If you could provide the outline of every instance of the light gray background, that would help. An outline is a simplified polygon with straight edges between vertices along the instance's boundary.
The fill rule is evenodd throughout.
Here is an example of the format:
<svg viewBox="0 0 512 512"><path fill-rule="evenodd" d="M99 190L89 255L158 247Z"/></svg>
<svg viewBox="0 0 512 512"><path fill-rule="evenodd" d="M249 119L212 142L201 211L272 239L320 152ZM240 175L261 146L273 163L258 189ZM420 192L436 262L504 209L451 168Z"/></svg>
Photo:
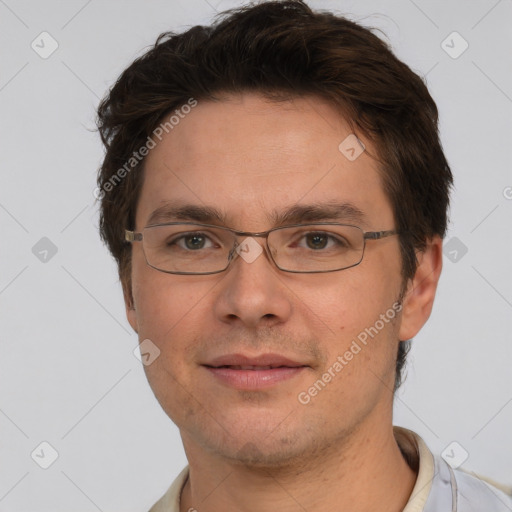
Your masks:
<svg viewBox="0 0 512 512"><path fill-rule="evenodd" d="M154 399L140 364L132 352L138 340L126 321L115 265L97 235L97 205L92 191L103 151L94 128L95 106L120 72L164 31L208 23L214 13L243 2L210 0L150 1L58 1L0 0L0 42L2 50L0 73L1 158L0 219L2 229L0 287L1 334L0 349L0 511L147 511L186 463L178 431ZM426 79L441 112L441 137L456 180L448 239L458 237L446 251L445 266L432 318L414 342L406 383L396 399L395 423L416 430L438 454L454 440L470 455L463 467L512 484L512 342L512 202L511 143L512 125L511 0L389 1L311 1L310 6L335 9L364 24L383 29L397 54ZM43 440L51 444L60 456L48 469L42 469L30 456ZM41 58L30 46L43 30L49 32L60 46L48 59ZM456 30L470 45L456 60L446 53L441 43ZM31 250L42 237L48 237L59 250L44 263ZM462 49L460 38L446 40L452 52ZM461 243L468 249L462 256Z"/></svg>

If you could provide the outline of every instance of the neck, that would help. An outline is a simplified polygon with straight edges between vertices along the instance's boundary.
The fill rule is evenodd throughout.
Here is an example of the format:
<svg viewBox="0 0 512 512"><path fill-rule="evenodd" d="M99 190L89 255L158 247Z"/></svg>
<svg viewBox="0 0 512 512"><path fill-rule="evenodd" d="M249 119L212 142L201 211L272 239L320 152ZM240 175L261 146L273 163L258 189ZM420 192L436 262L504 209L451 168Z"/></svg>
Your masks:
<svg viewBox="0 0 512 512"><path fill-rule="evenodd" d="M202 512L230 511L264 512L278 507L281 512L304 510L311 512L339 511L362 512L377 510L382 512L402 510L405 506L414 486L416 475L403 458L390 425L388 429L370 430L361 427L313 458L305 458L278 468L257 468L244 466L192 446L184 440L190 467L189 478L184 487L181 498L181 512L196 509Z"/></svg>

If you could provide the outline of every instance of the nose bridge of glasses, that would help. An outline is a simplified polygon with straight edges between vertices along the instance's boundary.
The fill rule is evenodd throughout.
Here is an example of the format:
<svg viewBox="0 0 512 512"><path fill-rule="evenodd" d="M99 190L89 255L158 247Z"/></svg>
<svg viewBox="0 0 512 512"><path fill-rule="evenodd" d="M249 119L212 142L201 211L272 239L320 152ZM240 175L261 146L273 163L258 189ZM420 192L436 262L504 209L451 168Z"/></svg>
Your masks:
<svg viewBox="0 0 512 512"><path fill-rule="evenodd" d="M230 261L237 256L241 256L246 262L253 262L260 254L264 252L271 263L274 260L269 252L268 237L271 231L261 232L251 232L230 230L233 236L233 245L229 252L228 258ZM257 241L258 238L263 240L261 242ZM248 253L252 253L249 257Z"/></svg>
<svg viewBox="0 0 512 512"><path fill-rule="evenodd" d="M272 230L261 232L257 232L241 231L229 228L228 227L228 231L233 235L235 248L240 244L240 239L244 240L249 238L250 239L255 239L257 238L264 239L264 242L259 245L266 246L266 241L268 237Z"/></svg>

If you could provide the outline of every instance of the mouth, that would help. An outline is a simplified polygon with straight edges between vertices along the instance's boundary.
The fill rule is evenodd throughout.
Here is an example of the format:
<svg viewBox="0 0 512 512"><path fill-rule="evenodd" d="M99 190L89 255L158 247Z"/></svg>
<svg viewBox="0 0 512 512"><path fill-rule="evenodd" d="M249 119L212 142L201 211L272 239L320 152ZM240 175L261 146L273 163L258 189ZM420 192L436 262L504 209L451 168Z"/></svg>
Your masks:
<svg viewBox="0 0 512 512"><path fill-rule="evenodd" d="M217 358L203 365L214 378L223 385L240 390L259 390L272 387L290 379L305 371L310 366L292 360L280 355L274 354L263 354L255 357L251 357L239 354L232 354Z"/></svg>
<svg viewBox="0 0 512 512"><path fill-rule="evenodd" d="M279 368L294 368L295 366L278 365L270 366L272 365L266 366L259 366L255 365L251 366L244 365L246 366L238 365L224 365L222 366L212 367L215 368L228 368L234 370L251 370L255 371L268 370Z"/></svg>

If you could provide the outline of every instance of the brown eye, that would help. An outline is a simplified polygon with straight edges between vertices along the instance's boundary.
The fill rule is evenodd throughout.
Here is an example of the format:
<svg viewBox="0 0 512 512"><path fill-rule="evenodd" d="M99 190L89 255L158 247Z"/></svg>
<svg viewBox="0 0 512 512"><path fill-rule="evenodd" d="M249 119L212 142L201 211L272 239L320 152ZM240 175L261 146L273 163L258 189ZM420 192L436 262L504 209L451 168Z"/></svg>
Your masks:
<svg viewBox="0 0 512 512"><path fill-rule="evenodd" d="M308 248L315 250L323 249L327 246L329 237L325 234L319 233L311 233L306 236L306 241Z"/></svg>

